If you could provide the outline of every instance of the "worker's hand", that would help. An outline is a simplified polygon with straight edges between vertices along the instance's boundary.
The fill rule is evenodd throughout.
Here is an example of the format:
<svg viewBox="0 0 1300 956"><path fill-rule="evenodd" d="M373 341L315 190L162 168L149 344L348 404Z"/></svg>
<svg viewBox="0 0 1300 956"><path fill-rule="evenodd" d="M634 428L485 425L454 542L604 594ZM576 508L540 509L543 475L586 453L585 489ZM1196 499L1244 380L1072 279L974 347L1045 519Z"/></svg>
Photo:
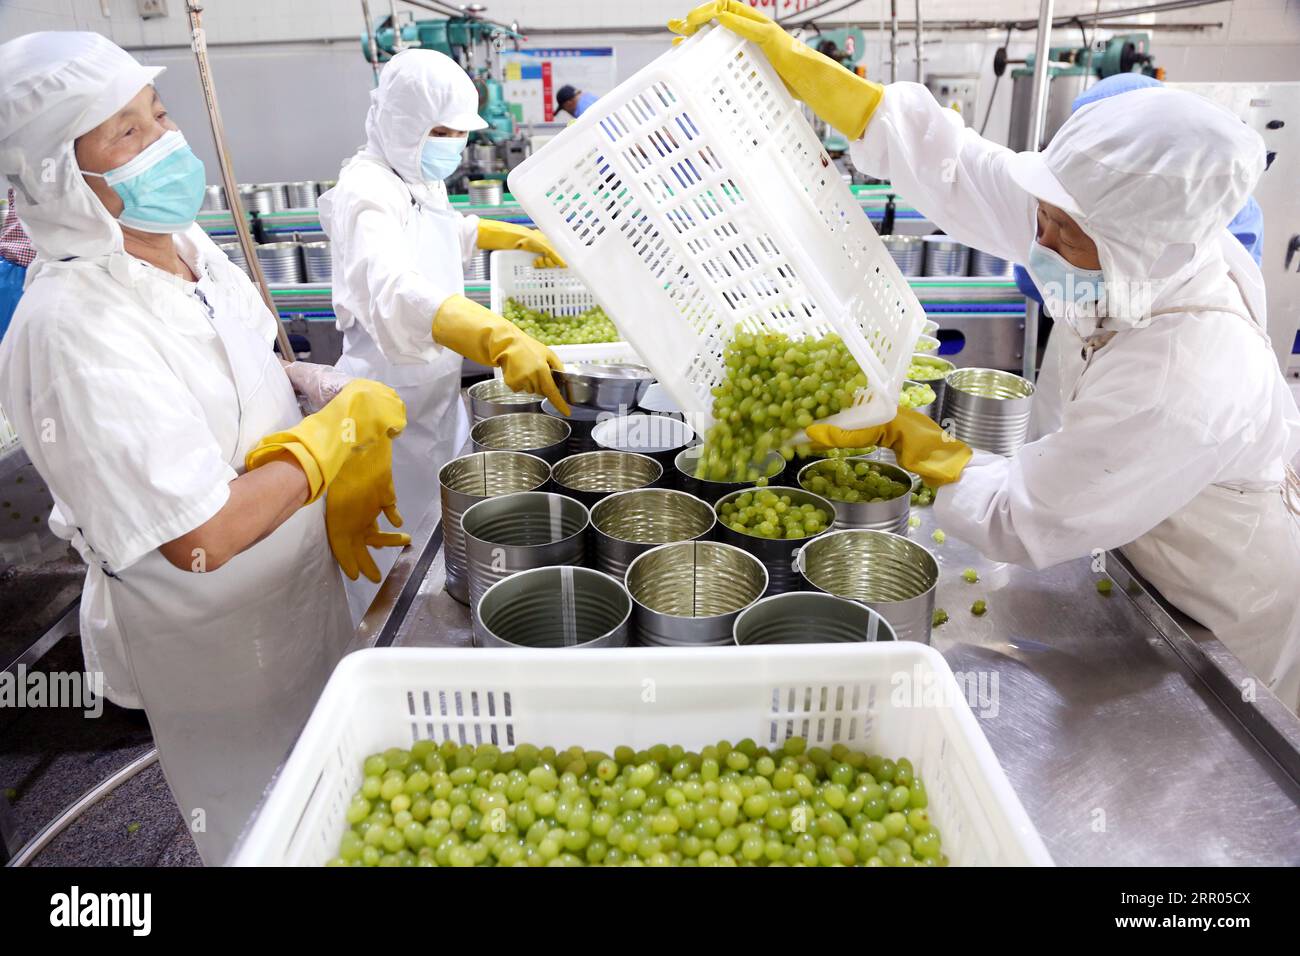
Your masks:
<svg viewBox="0 0 1300 956"><path fill-rule="evenodd" d="M361 573L377 584L380 580L379 571L368 549L372 547L402 547L410 543L410 536L404 533L379 531L378 518L382 512L393 526L400 527L403 522L398 511L391 469L391 439L384 438L350 456L330 487L326 499L326 529L331 550L344 574L352 581Z"/></svg>
<svg viewBox="0 0 1300 956"><path fill-rule="evenodd" d="M913 409L900 408L896 417L886 424L870 428L846 430L831 425L815 424L805 429L809 438L816 446L858 448L873 445L887 447L893 450L900 466L924 479L927 484L936 487L956 481L973 453L966 444L948 435L931 419Z"/></svg>
<svg viewBox="0 0 1300 956"><path fill-rule="evenodd" d="M554 379L553 372L563 370L563 364L551 349L534 339L514 324L460 294L446 299L433 320L432 335L435 341L480 364L500 367L507 385L514 390L547 397L564 415L569 416L570 410Z"/></svg>
<svg viewBox="0 0 1300 956"><path fill-rule="evenodd" d="M535 253L537 257L534 262L536 268L565 268L565 263L546 238L540 231L520 225L480 217L477 234L477 244L479 248L491 250L522 250Z"/></svg>
<svg viewBox="0 0 1300 956"><path fill-rule="evenodd" d="M352 455L379 442L388 442L406 427L405 405L395 391L379 382L357 378L344 387L322 410L306 417L291 428L264 436L256 446L248 452L245 463L248 470L289 453L299 464L308 478L309 494L305 504L311 504L326 491Z"/></svg>
<svg viewBox="0 0 1300 956"><path fill-rule="evenodd" d="M884 93L884 86L859 77L839 63L816 51L787 33L768 17L739 0L712 0L695 8L685 18L669 20L668 29L683 36L691 36L702 26L713 21L759 46L793 95L808 105L818 116L853 140L860 138Z"/></svg>
<svg viewBox="0 0 1300 956"><path fill-rule="evenodd" d="M285 364L285 371L296 393L303 397L310 412L318 412L344 389L354 378L336 369L335 367L299 361Z"/></svg>

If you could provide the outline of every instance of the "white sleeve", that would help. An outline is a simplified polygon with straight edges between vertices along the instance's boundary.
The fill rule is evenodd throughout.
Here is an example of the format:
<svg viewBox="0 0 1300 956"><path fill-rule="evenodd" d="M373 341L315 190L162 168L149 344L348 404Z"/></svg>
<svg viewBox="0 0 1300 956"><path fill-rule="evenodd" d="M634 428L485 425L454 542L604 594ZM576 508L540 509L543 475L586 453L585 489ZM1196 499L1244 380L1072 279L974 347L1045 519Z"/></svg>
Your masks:
<svg viewBox="0 0 1300 956"><path fill-rule="evenodd" d="M226 504L235 471L224 456L191 389L173 373L152 345L135 337L93 331L49 337L48 345L67 347L54 375L31 393L31 420L49 432L43 436L23 436L25 442L37 438L43 473L56 499L67 504L88 544L113 572L125 569L149 552L207 522ZM122 326L103 314L85 317L84 329Z"/></svg>
<svg viewBox="0 0 1300 956"><path fill-rule="evenodd" d="M924 86L915 83L899 82L887 85L882 101L870 120L862 138L851 145L850 155L855 165L867 175L889 180L900 196L953 238L989 253L1016 262L1023 261L1036 234L1036 200L1013 181L1006 168L1013 151L984 139L964 124L959 113L941 106Z"/></svg>
<svg viewBox="0 0 1300 956"><path fill-rule="evenodd" d="M460 237L462 252L462 261L467 263L478 250L477 237L480 217L472 214L468 215L462 215L460 225Z"/></svg>
<svg viewBox="0 0 1300 956"><path fill-rule="evenodd" d="M1211 426L1162 397L1162 376L1158 361L1117 361L1096 365L1088 371L1087 387L1064 407L1060 430L1023 447L1010 459L978 451L958 482L939 489L934 507L939 525L972 545L988 558L1039 568L1130 543L1185 506L1217 477L1226 448Z"/></svg>
<svg viewBox="0 0 1300 956"><path fill-rule="evenodd" d="M417 252L405 238L402 217L410 198L394 189L379 188L372 191L335 187L331 214L330 237L339 254L335 259L335 301L342 300L376 343L384 357L397 364L432 363L444 350L431 338L434 315L449 296L463 293L463 288L445 287L423 275L417 266Z"/></svg>

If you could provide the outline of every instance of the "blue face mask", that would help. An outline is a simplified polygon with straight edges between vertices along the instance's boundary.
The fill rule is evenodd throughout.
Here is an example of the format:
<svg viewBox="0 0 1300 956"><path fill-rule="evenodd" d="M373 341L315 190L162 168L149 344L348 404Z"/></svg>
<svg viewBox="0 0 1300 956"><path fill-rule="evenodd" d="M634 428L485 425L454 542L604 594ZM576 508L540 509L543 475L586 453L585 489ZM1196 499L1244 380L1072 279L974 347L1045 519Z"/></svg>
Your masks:
<svg viewBox="0 0 1300 956"><path fill-rule="evenodd" d="M1083 269L1068 262L1057 253L1036 241L1031 246L1026 266L1043 298L1044 303L1053 318L1065 321L1083 337L1096 331L1102 319L1106 292L1103 271Z"/></svg>
<svg viewBox="0 0 1300 956"><path fill-rule="evenodd" d="M441 181L453 174L460 164L463 152L467 144L468 136L452 137L438 137L430 136L425 139L421 152L421 171L427 181Z"/></svg>
<svg viewBox="0 0 1300 956"><path fill-rule="evenodd" d="M205 167L189 147L182 133L170 130L124 165L103 173L84 172L89 176L99 176L122 199L124 207L118 219L122 225L151 233L174 233L186 230L194 221L203 201L206 182Z"/></svg>

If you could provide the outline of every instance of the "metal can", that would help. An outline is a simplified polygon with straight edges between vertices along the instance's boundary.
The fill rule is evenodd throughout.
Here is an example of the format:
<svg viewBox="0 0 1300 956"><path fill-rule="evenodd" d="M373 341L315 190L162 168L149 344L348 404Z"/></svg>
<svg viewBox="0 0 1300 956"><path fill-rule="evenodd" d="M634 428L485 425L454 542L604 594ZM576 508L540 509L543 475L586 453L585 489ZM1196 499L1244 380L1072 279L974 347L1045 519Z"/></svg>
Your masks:
<svg viewBox="0 0 1300 956"><path fill-rule="evenodd" d="M254 248L265 277L269 283L278 283L299 284L303 282L303 271L300 246L297 242L285 241L259 244Z"/></svg>
<svg viewBox="0 0 1300 956"><path fill-rule="evenodd" d="M800 487L808 489L812 477L830 472L846 464L850 467L861 462L869 462L874 470L887 477L906 486L908 490L894 498L881 501L862 501L852 502L829 498L835 513L835 530L865 529L904 533L908 525L911 493L916 488L913 476L899 466L863 456L839 459L829 459L807 465L799 472L798 481Z"/></svg>
<svg viewBox="0 0 1300 956"><path fill-rule="evenodd" d="M863 604L821 592L792 592L764 598L739 613L733 627L734 642L739 646L777 644L841 643L892 641L896 639L893 628L879 613Z"/></svg>
<svg viewBox="0 0 1300 956"><path fill-rule="evenodd" d="M538 457L520 452L494 451L466 455L450 461L439 470L439 478L447 592L462 604L469 604L469 595L462 516L469 507L490 497L540 489L550 480L550 465Z"/></svg>
<svg viewBox="0 0 1300 956"><path fill-rule="evenodd" d="M585 552L585 539L589 522L587 508L576 500L561 495L541 492L521 492L489 498L469 507L462 516L471 609L477 610L478 603L491 585L520 571L538 567L582 564Z"/></svg>
<svg viewBox="0 0 1300 956"><path fill-rule="evenodd" d="M1005 277L1011 275L1012 269L1012 263L1008 260L977 249L972 249L970 256L970 275L978 277Z"/></svg>
<svg viewBox="0 0 1300 956"><path fill-rule="evenodd" d="M501 181L492 179L479 179L470 181L468 185L468 191L470 202L475 205L501 205L503 193Z"/></svg>
<svg viewBox="0 0 1300 956"><path fill-rule="evenodd" d="M592 430L601 414L600 410L570 405L571 414L567 417L547 398L542 403L540 412L566 424L570 429L570 434L564 451L564 455L573 455L595 450L597 447L591 437Z"/></svg>
<svg viewBox="0 0 1300 956"><path fill-rule="evenodd" d="M637 637L642 643L663 646L698 646L731 644L735 618L740 612L762 596L767 587L767 573L759 559L731 545L706 541L686 541L655 547L633 560L626 574L626 587L634 603L634 615Z"/></svg>
<svg viewBox="0 0 1300 956"><path fill-rule="evenodd" d="M933 383L925 382L918 382L907 380L903 384L904 390L916 387L929 387L935 394L935 398L923 405L913 406L914 410L936 421L939 412L938 403L938 394L934 391Z"/></svg>
<svg viewBox="0 0 1300 956"><path fill-rule="evenodd" d="M565 455L570 433L568 423L541 413L517 412L486 418L471 427L470 438L474 451L504 450L521 451L535 455L553 464Z"/></svg>
<svg viewBox="0 0 1300 956"><path fill-rule="evenodd" d="M1023 377L1001 370L978 368L963 368L951 372L947 377L941 421L951 421L953 436L976 448L1007 456L1013 455L1026 440L1035 386Z"/></svg>
<svg viewBox="0 0 1300 956"><path fill-rule="evenodd" d="M332 281L332 266L331 243L327 240L302 244L302 253L305 267L306 281L310 283L327 283Z"/></svg>
<svg viewBox="0 0 1300 956"><path fill-rule="evenodd" d="M924 264L923 237L898 234L879 237L903 276L922 276Z"/></svg>
<svg viewBox="0 0 1300 956"><path fill-rule="evenodd" d="M939 574L937 561L927 549L899 534L872 530L844 530L824 535L802 549L797 559L798 568L804 579L813 589L860 602L881 614L893 628L897 639L929 643L936 589Z"/></svg>
<svg viewBox="0 0 1300 956"><path fill-rule="evenodd" d="M956 367L952 362L934 355L929 355L922 353L914 353L911 360L911 364L925 369L933 369L934 378L919 377L909 373L908 377L909 381L920 382L930 385L936 393L935 403L937 408L942 409L945 390L945 379Z"/></svg>
<svg viewBox="0 0 1300 956"><path fill-rule="evenodd" d="M923 237L925 252L924 275L929 276L952 277L965 277L969 267L970 247L945 235Z"/></svg>
<svg viewBox="0 0 1300 956"><path fill-rule="evenodd" d="M696 432L685 421L666 416L650 414L632 414L605 418L597 422L591 433L593 443L598 447L648 456L656 460L664 469L664 474L671 474L677 455L696 441Z"/></svg>
<svg viewBox="0 0 1300 956"><path fill-rule="evenodd" d="M754 487L755 480L735 481L717 481L705 478L697 478L695 474L702 451L702 446L692 446L679 452L674 460L675 480L680 488L711 504L730 492ZM763 477L772 479L784 472L786 461L779 452L770 452L763 461L760 470Z"/></svg>
<svg viewBox="0 0 1300 956"><path fill-rule="evenodd" d="M610 494L649 486L661 478L664 470L658 461L644 455L615 451L601 450L565 457L552 467L552 481L559 493L572 497L591 507Z"/></svg>
<svg viewBox="0 0 1300 956"><path fill-rule="evenodd" d="M540 412L544 398L538 395L514 391L501 379L494 378L479 382L469 388L467 392L470 400L471 417L474 424L495 416L523 412Z"/></svg>
<svg viewBox="0 0 1300 956"><path fill-rule="evenodd" d="M632 603L624 587L617 579L598 571L581 567L562 566L537 568L520 572L496 583L485 592L472 625L475 646L552 649L622 647L628 644Z"/></svg>
<svg viewBox="0 0 1300 956"><path fill-rule="evenodd" d="M659 488L647 488L612 494L593 506L590 512L596 567L623 581L631 561L658 545L709 537L715 527L717 517L709 504L685 492Z"/></svg>
<svg viewBox="0 0 1300 956"><path fill-rule="evenodd" d="M817 534L797 539L769 538L736 530L728 525L722 515L723 505L736 503L743 495L769 491L781 498L789 498L789 506L797 507L807 504L824 511L829 521L834 521L836 513L832 502L805 489L781 486L771 486L763 489L755 488L731 492L719 498L714 507L718 519L717 536L719 540L745 550L759 559L767 570L768 582L765 596L803 589L803 582L794 566L794 559L801 547L822 534L828 533L832 526Z"/></svg>

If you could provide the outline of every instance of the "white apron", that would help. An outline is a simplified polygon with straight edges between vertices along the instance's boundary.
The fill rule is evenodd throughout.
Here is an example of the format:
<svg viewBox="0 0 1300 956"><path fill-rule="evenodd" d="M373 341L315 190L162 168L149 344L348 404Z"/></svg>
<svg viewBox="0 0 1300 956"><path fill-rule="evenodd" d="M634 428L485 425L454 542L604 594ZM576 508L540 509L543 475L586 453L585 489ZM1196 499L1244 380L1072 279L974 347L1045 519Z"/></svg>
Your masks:
<svg viewBox="0 0 1300 956"><path fill-rule="evenodd" d="M457 455L468 439L469 423L460 394L462 357L448 348L432 363L398 364L388 361L359 321L344 330L344 351L336 367L352 376L378 380L395 389L406 405L407 427L393 445L393 474L398 508L407 532L413 531L438 495L437 475L442 466ZM413 249L420 250L420 272L441 288L463 289L463 268L458 230L460 215L452 210L414 204L404 226L404 237ZM344 581L353 625L358 624L381 586L360 575L356 581ZM371 549L382 580L397 560L400 548ZM381 530L392 530L384 517L380 517ZM428 316L431 331L434 317Z"/></svg>
<svg viewBox="0 0 1300 956"><path fill-rule="evenodd" d="M176 569L156 550L108 581L112 612L122 636L126 657L152 728L163 771L206 864L223 863L277 767L286 756L352 634L336 564L326 540L323 499L299 510L272 534L214 571L198 573ZM240 433L228 461L242 474L245 454L264 435L294 425L302 418L294 394L274 352L259 337L232 317L218 314L211 318L229 360L240 406Z"/></svg>
<svg viewBox="0 0 1300 956"><path fill-rule="evenodd" d="M1300 710L1300 482L1288 466L1286 479L1280 484L1210 484L1187 505L1120 550L1166 599L1207 628L1291 710ZM1057 345L1055 357L1050 342L1035 402L1044 392L1054 398L1053 421L1040 422L1049 432L1060 427L1060 407L1073 398L1088 361L1067 328L1055 328L1051 334ZM1259 325L1246 316L1238 316L1260 334Z"/></svg>

